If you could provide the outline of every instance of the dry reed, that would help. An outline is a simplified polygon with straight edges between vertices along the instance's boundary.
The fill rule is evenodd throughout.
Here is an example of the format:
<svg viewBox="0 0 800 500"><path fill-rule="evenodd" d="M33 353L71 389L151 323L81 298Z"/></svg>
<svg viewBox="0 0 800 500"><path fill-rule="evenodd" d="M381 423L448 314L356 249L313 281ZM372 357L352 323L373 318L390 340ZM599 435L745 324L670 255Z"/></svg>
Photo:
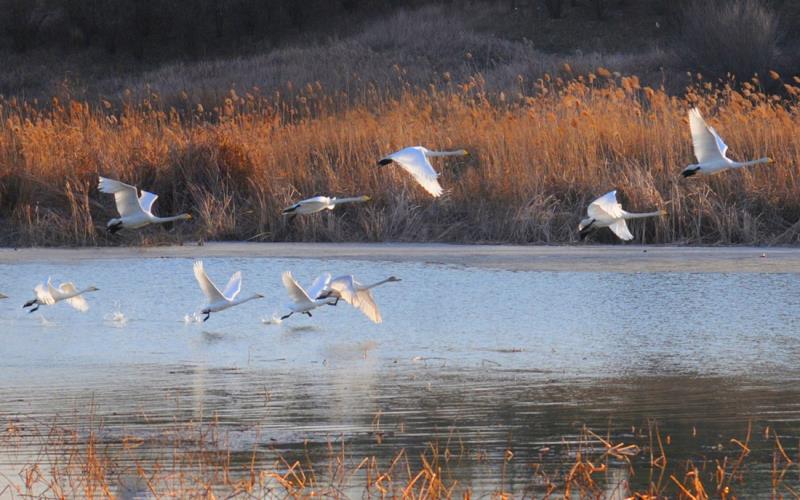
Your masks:
<svg viewBox="0 0 800 500"><path fill-rule="evenodd" d="M194 102L186 95L183 102L165 103L158 94L93 103L78 101L40 103L0 98L0 243L19 245L96 245L182 241L186 239L227 239L269 241L443 241L452 242L567 243L577 241L576 226L589 200L617 188L628 210L667 209L669 217L633 224L638 240L652 243L789 244L800 242L800 169L798 159L800 128L799 80L772 74L769 78L784 85L782 95L768 94L756 78L739 86L707 83L698 75L681 98L641 85L635 76L620 76L602 68L577 77L567 65L559 74L531 81L519 76L515 92L488 92L479 76L460 84L446 80L423 88L402 81L403 68L397 67L399 91L389 92L368 84L355 95L328 91L319 83L296 87L290 83L268 95L257 88L230 91L213 105ZM112 198L96 191L97 174L115 177L160 194L155 210L162 215L189 210L196 221L110 239L103 231L105 221L115 215ZM728 143L735 160L771 155L777 163L707 178L680 179L681 167L694 162L686 117L688 107L697 105ZM469 159L436 161L447 194L439 200L430 199L399 169L374 165L381 155L413 143L436 148L464 147L473 153ZM280 215L281 208L300 198L317 194L341 196L371 194L372 203L289 221ZM607 235L597 235L599 241L614 241Z"/></svg>

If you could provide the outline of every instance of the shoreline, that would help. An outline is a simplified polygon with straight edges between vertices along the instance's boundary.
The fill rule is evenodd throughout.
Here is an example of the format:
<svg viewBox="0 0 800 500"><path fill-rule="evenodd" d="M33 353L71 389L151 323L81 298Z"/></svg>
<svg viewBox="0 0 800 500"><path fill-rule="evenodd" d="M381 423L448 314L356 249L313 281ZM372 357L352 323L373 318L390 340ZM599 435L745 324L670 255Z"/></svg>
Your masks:
<svg viewBox="0 0 800 500"><path fill-rule="evenodd" d="M31 248L17 249L0 247L0 265L49 261L56 262L104 259L229 257L234 258L289 258L408 262L518 271L669 272L717 272L724 273L745 272L800 273L800 248L734 247L619 246L611 245L576 246L470 245L432 243L288 243L212 242L199 245L141 247Z"/></svg>

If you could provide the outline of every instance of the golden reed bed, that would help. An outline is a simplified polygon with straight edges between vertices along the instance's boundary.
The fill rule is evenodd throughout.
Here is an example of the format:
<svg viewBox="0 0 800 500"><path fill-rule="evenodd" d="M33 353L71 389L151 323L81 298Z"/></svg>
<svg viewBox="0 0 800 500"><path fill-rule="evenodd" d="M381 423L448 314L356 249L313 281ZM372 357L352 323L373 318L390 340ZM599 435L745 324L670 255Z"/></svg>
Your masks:
<svg viewBox="0 0 800 500"><path fill-rule="evenodd" d="M271 441L257 434L252 444L234 449L229 435L214 418L206 423L163 423L159 432L148 431L141 435L107 431L102 421L91 417L72 426L45 425L34 419L9 417L0 438L0 496L12 498L341 498L515 498L646 499L675 498L696 500L757 497L798 498L796 446L786 443L772 427L748 424L741 437L723 438L711 449L697 442L694 428L690 436L675 436L676 445L695 458L677 460L670 457L673 437L661 431L656 420L649 420L645 426L632 428L624 439L599 434L584 426L555 443L541 447L532 459L517 456L512 446L501 451L467 447L454 427L445 440L429 442L418 451L386 447L378 413L373 423L374 455L362 456L352 453L343 437L331 436L326 443L308 443L293 452L279 452Z"/></svg>
<svg viewBox="0 0 800 500"><path fill-rule="evenodd" d="M172 97L128 95L118 101L29 103L15 100L0 100L0 243L19 245L91 245L173 242L188 239L226 239L267 241L415 241L539 243L577 242L576 226L589 200L612 189L618 189L627 210L665 208L670 216L633 224L636 240L651 243L790 244L800 242L800 106L798 81L775 73L737 86L706 83L697 75L683 97L673 97L661 90L641 87L637 78L615 75L602 68L590 75L574 77L567 65L559 75L531 82L519 77L519 92L488 93L479 79L456 85L444 74L440 85L421 89L400 83L392 92L367 85L360 91L330 95L318 84L272 92L232 90L225 97L199 104L183 93ZM154 210L162 214L190 211L196 220L167 231L157 228L112 239L104 233L105 222L114 215L113 198L96 192L98 172L161 194ZM678 172L693 160L686 111L695 104L726 140L734 160L770 155L777 163L701 179L682 179ZM471 158L437 161L446 196L433 200L399 169L376 167L378 157L415 143L434 148L468 148ZM293 201L316 194L373 196L371 203L287 222L279 211ZM595 240L613 241L610 236L596 235Z"/></svg>

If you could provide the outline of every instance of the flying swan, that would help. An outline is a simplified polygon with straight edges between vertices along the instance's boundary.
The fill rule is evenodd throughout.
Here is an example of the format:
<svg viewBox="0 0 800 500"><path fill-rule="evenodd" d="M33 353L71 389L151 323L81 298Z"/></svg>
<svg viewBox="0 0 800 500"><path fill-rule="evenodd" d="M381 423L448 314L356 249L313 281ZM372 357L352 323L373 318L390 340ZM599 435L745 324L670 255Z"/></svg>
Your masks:
<svg viewBox="0 0 800 500"><path fill-rule="evenodd" d="M633 236L627 227L626 220L666 215L666 212L662 210L646 213L630 213L623 210L621 204L618 203L616 197L616 189L593 201L589 206L587 210L588 216L581 221L578 227L581 241L583 240L590 231L595 228L608 227L621 239L627 241L632 240Z"/></svg>
<svg viewBox="0 0 800 500"><path fill-rule="evenodd" d="M52 283L49 277L46 284L39 284L33 289L37 297L23 304L23 308L32 307L28 312L31 313L39 309L40 305L53 305L64 300L75 309L81 312L86 312L89 308L88 303L82 295L91 292L98 291L98 288L92 286L82 290L78 290L73 283L69 282L62 283L57 289Z"/></svg>
<svg viewBox="0 0 800 500"><path fill-rule="evenodd" d="M737 162L729 159L726 155L728 147L713 127L707 125L697 108L692 108L689 112L689 119L694 151L698 163L689 165L680 173L684 177L689 177L699 173L708 175L734 168L739 168L751 165L769 163L773 162L772 158L767 157L745 162Z"/></svg>
<svg viewBox="0 0 800 500"><path fill-rule="evenodd" d="M336 298L332 305L336 305L340 299L344 300L357 309L375 323L382 323L382 318L380 312L371 293L371 289L390 282L398 282L402 280L393 276L370 285L364 285L359 282L351 275L346 275L331 279L330 273L325 273L320 277L326 285L316 297L317 299Z"/></svg>
<svg viewBox="0 0 800 500"><path fill-rule="evenodd" d="M113 218L107 224L107 231L114 234L122 228L131 229L136 229L152 224L160 224L178 220L189 220L193 217L189 214L182 214L170 217L158 217L152 214L152 207L159 195L142 190L139 196L137 187L100 176L98 188L102 193L114 194L117 209L121 218Z"/></svg>
<svg viewBox="0 0 800 500"><path fill-rule="evenodd" d="M466 150L462 149L453 151L433 151L421 146L408 147L389 155L378 161L379 165L384 166L394 162L398 164L405 170L410 173L419 184L429 193L434 197L438 197L442 195L443 190L438 181L438 174L428 160L431 157L458 156L464 156L469 154Z"/></svg>
<svg viewBox="0 0 800 500"><path fill-rule="evenodd" d="M311 214L326 210L333 210L337 205L349 203L361 203L369 201L372 198L365 196L345 198L339 198L323 196L312 197L298 202L286 208L281 212L285 215L304 214Z"/></svg>
<svg viewBox="0 0 800 500"><path fill-rule="evenodd" d="M326 285L324 275L318 278L307 291L302 288L293 277L291 271L285 271L282 276L283 283L292 301L287 307L291 312L281 317L281 320L286 319L295 313L300 313L312 317L311 310L327 304L334 305L334 301L330 298L315 298L323 292Z"/></svg>
<svg viewBox="0 0 800 500"><path fill-rule="evenodd" d="M203 319L204 322L208 320L212 312L218 312L249 301L263 297L263 295L257 293L243 299L235 300L241 291L242 277L240 270L233 274L222 293L208 277L204 269L203 262L199 260L194 263L194 275L201 289L208 299L208 305L200 312L206 316Z"/></svg>

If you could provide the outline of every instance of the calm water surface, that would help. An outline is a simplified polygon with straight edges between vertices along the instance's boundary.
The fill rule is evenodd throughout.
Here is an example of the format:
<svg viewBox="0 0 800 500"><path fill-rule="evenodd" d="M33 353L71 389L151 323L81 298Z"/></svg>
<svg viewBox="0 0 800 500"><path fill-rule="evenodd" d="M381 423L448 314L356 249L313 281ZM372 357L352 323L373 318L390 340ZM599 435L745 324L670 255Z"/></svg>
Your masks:
<svg viewBox="0 0 800 500"><path fill-rule="evenodd" d="M0 302L0 329L4 354L0 366L0 418L84 423L88 409L104 423L102 436L112 443L123 435L148 436L168 424L217 418L235 451L249 452L255 446L290 454L307 447L323 449L328 439L345 440L352 456L391 455L404 448L417 454L432 442L457 439L468 452L481 452L488 460L461 470L460 481L482 492L504 487L521 494L530 484L529 462L543 460L543 448L557 448L577 436L584 424L628 443L655 418L662 432L671 436L670 461L711 459L738 451L729 438L743 439L749 421L754 425L753 453L748 459L748 492L769 493L773 442L763 438L766 425L778 432L789 453L797 457L800 434L800 285L797 274L701 273L514 272L421 264L255 258L205 260L207 272L221 287L233 271L243 270L243 296L257 291L267 297L214 315L205 323L185 323L184 316L202 307L203 297L193 277L190 259L134 259L0 265L0 290L13 298ZM403 279L374 290L385 321L376 326L346 304L316 310L313 318L294 316L280 324L265 324L287 301L279 276L287 268L305 285L321 272L352 273L367 284L393 274ZM29 315L20 308L35 284L49 277L101 288L89 296L90 311L82 315L62 303ZM25 452L1 453L2 471L15 471ZM498 462L509 447L516 455L501 479ZM107 320L114 311L125 313L126 325ZM628 478L638 486L647 485L646 474ZM798 488L798 469L786 479ZM622 465L613 474L628 474Z"/></svg>

